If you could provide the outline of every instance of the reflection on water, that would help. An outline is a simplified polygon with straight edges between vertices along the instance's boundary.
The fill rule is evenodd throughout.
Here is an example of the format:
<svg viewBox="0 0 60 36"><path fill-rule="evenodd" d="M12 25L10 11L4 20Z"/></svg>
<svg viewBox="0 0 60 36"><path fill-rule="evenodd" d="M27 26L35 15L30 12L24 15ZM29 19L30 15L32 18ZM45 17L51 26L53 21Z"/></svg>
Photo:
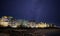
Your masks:
<svg viewBox="0 0 60 36"><path fill-rule="evenodd" d="M17 29L19 30L15 29L5 29L1 30L0 28L0 36L60 36L60 29Z"/></svg>

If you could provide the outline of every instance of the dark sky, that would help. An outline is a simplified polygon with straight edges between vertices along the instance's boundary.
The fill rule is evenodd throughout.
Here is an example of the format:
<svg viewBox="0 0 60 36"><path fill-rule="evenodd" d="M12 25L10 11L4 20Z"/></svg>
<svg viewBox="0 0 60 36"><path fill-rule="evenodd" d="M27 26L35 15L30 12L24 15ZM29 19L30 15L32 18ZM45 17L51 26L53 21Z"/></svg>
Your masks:
<svg viewBox="0 0 60 36"><path fill-rule="evenodd" d="M37 21L38 22L43 21L41 22L54 23L57 25L60 25L60 2L57 0L0 0L0 17L5 15L12 16L18 19L27 19L28 20L33 19Z"/></svg>

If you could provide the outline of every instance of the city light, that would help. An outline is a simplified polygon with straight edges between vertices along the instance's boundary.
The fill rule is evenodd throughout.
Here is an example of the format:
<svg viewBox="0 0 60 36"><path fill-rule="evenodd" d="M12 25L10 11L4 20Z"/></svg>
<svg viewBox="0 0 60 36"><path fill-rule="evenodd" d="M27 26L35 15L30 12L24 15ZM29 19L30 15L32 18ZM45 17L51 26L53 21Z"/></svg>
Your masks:
<svg viewBox="0 0 60 36"><path fill-rule="evenodd" d="M41 22L38 23L26 20L19 19L19 20L12 18L14 17L8 16L2 16L4 17L0 18L0 26L7 27L9 26L13 28L17 28L17 27L22 25L22 27L35 28L41 28L52 27L56 27L56 25L49 24Z"/></svg>

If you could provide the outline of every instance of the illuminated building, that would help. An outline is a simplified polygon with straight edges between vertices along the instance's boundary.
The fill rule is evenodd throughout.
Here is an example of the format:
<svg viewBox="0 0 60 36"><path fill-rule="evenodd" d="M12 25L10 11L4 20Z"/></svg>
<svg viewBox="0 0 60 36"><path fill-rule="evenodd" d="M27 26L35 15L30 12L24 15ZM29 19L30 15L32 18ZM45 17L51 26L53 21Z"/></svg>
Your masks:
<svg viewBox="0 0 60 36"><path fill-rule="evenodd" d="M7 27L9 23L7 18L9 18L7 16L3 16L0 20L0 25L6 27Z"/></svg>
<svg viewBox="0 0 60 36"><path fill-rule="evenodd" d="M10 16L2 16L4 17L0 18L0 25L5 27L9 26L13 28L21 27L19 26L22 25L22 27L27 27L30 28L28 27L33 28L41 28L52 27L56 27L56 25L44 23L43 22L37 23L34 21L23 20L19 19L17 20Z"/></svg>
<svg viewBox="0 0 60 36"><path fill-rule="evenodd" d="M43 23L39 23L35 26L39 26L37 27L42 28L49 27L49 24Z"/></svg>

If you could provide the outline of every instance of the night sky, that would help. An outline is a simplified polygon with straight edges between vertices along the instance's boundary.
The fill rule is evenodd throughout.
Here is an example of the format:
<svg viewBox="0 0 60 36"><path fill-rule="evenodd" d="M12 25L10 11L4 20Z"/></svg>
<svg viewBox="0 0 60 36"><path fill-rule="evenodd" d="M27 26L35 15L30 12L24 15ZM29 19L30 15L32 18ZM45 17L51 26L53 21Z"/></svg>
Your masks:
<svg viewBox="0 0 60 36"><path fill-rule="evenodd" d="M60 25L60 4L59 0L0 0L0 17L6 15L8 16L12 16L16 18L17 19L22 19L31 20L32 19L37 21L35 22L39 22L43 21L41 22L53 23L57 25Z"/></svg>

